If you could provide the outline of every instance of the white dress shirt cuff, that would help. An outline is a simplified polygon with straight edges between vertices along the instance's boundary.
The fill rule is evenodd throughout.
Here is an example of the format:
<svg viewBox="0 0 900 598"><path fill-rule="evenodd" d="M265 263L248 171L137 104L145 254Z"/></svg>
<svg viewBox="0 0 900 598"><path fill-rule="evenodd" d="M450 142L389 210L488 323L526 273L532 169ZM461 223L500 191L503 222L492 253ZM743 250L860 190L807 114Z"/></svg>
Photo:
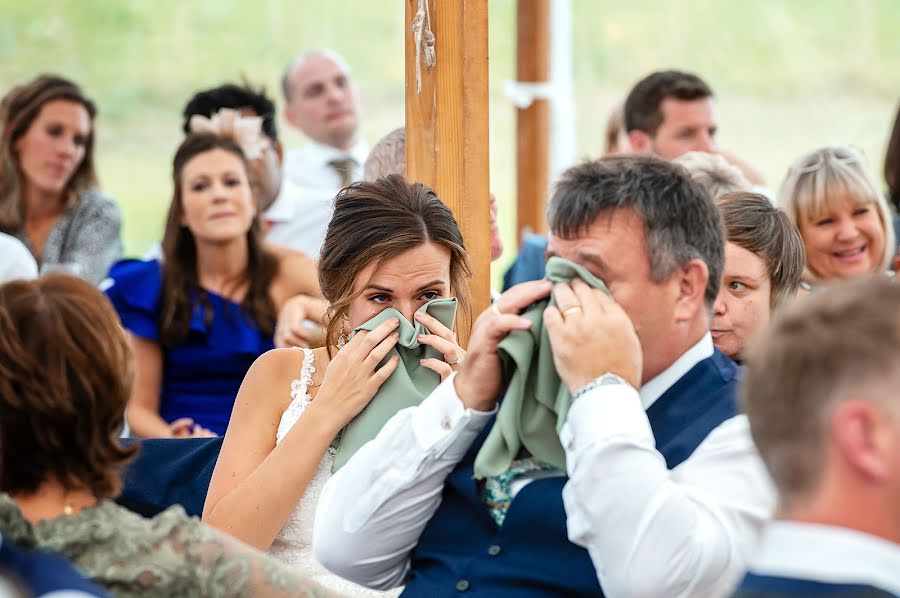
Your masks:
<svg viewBox="0 0 900 598"><path fill-rule="evenodd" d="M472 443L496 411L484 412L465 408L454 389L455 372L437 387L412 413L412 425L417 444L424 451L441 455L444 459L459 461Z"/></svg>
<svg viewBox="0 0 900 598"><path fill-rule="evenodd" d="M625 383L599 386L587 392L574 402L568 413L567 419L560 432L560 439L567 456L567 467L570 477L584 454L592 454L591 448L598 444L605 444L619 440L644 445L655 446L655 440L637 390Z"/></svg>

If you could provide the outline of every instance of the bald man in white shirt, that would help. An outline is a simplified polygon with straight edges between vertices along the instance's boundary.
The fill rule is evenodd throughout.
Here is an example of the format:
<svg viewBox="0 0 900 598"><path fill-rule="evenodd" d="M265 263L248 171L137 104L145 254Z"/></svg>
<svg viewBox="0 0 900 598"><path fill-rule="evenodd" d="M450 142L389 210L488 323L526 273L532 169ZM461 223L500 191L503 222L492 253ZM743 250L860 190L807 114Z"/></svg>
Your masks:
<svg viewBox="0 0 900 598"><path fill-rule="evenodd" d="M363 165L368 153L368 147L360 135L360 96L358 88L352 79L349 67L343 57L328 48L308 51L298 56L284 73L282 85L286 103L284 115L288 123L306 136L307 142L304 147L287 151L285 159L285 175L301 188L321 191L332 198L344 186L361 178Z"/></svg>

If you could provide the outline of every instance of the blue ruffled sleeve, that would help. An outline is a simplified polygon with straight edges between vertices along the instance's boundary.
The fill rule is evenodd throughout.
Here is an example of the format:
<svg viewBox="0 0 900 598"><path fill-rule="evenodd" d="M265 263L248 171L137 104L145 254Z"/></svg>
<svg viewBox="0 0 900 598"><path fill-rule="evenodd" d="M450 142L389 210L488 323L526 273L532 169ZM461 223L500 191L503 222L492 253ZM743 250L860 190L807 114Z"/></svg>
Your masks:
<svg viewBox="0 0 900 598"><path fill-rule="evenodd" d="M162 284L160 264L158 260L143 261L139 260L122 260L112 266L109 275L109 284L105 292L118 313L124 327L137 336L157 342L159 338L157 324Z"/></svg>

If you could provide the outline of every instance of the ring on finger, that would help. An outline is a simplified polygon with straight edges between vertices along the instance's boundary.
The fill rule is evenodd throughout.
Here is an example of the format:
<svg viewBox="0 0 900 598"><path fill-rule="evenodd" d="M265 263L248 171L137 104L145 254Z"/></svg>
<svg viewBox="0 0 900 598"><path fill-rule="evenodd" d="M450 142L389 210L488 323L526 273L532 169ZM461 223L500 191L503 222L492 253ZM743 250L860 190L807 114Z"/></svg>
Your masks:
<svg viewBox="0 0 900 598"><path fill-rule="evenodd" d="M456 359L452 361L447 362L450 366L462 364L463 360L463 356L462 355L458 355Z"/></svg>
<svg viewBox="0 0 900 598"><path fill-rule="evenodd" d="M582 314L583 310L581 306L572 306L563 311L563 316L567 318L572 314L577 313Z"/></svg>
<svg viewBox="0 0 900 598"><path fill-rule="evenodd" d="M496 304L497 303L492 303L490 307L490 311L496 315L499 316L504 315L500 311Z"/></svg>

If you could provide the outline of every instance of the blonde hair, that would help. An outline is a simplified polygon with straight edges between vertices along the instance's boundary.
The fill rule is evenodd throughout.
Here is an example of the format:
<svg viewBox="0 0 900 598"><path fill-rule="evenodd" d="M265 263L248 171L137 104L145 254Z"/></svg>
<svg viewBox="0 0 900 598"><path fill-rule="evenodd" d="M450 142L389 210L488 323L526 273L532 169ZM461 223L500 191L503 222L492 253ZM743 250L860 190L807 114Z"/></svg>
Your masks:
<svg viewBox="0 0 900 598"><path fill-rule="evenodd" d="M789 169L778 195L780 204L802 235L802 223L816 218L848 200L859 206L875 205L884 231L884 249L879 261L879 271L887 270L896 249L890 209L877 184L862 155L853 148L846 146L825 146L808 153L796 160ZM820 278L807 264L804 273L804 280L814 281Z"/></svg>

